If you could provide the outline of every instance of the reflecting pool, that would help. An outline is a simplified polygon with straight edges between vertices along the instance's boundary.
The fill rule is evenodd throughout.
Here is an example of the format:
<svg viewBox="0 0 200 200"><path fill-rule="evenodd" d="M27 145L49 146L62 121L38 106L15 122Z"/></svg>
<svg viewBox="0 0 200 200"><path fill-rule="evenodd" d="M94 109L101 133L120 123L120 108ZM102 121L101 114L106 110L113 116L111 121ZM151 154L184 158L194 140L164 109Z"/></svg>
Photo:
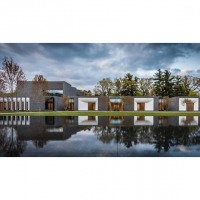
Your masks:
<svg viewBox="0 0 200 200"><path fill-rule="evenodd" d="M53 117L49 116L43 117L17 116L0 116L0 156L13 156L36 157L123 157L196 157L200 156L200 124L198 116L161 117L145 116L123 117L112 116L112 117L85 116L71 117Z"/></svg>

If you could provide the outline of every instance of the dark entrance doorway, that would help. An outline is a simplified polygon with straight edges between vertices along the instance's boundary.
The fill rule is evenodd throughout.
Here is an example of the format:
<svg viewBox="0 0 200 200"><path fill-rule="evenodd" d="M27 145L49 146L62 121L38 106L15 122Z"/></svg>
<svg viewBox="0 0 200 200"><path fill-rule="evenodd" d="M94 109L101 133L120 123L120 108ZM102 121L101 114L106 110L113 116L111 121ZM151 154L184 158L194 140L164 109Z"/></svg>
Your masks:
<svg viewBox="0 0 200 200"><path fill-rule="evenodd" d="M45 109L48 110L54 110L54 98L52 97L48 98L46 98L45 105Z"/></svg>
<svg viewBox="0 0 200 200"><path fill-rule="evenodd" d="M186 110L189 111L194 111L194 103L189 102L187 103L186 104Z"/></svg>
<svg viewBox="0 0 200 200"><path fill-rule="evenodd" d="M92 102L88 102L88 110L95 110L95 108L96 104Z"/></svg>
<svg viewBox="0 0 200 200"><path fill-rule="evenodd" d="M140 111L144 111L145 109L145 103L138 103L137 106L137 110Z"/></svg>

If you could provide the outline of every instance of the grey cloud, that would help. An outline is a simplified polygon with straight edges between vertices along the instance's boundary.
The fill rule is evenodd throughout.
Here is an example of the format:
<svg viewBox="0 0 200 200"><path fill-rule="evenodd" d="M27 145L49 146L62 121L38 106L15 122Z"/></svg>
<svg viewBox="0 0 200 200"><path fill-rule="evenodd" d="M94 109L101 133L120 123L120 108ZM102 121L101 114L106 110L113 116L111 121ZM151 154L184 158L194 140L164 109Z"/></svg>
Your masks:
<svg viewBox="0 0 200 200"><path fill-rule="evenodd" d="M128 60L129 62L130 67L132 62L133 63L132 65L137 67L137 65L144 68L149 70L150 69L169 68L169 66L175 62L178 58L182 57L186 57L190 55L195 52L199 52L200 50L200 44L172 44L168 43L170 44L140 44L141 47L136 49L135 51L138 56L139 57L130 56ZM135 52L131 51L132 47L130 46L127 50L134 53Z"/></svg>
<svg viewBox="0 0 200 200"><path fill-rule="evenodd" d="M137 49L140 51L136 51L136 54L138 54L138 58L134 58L134 56L131 56L128 58L129 66L132 66L134 68L140 67L144 69L150 70L151 69L156 69L163 68L168 69L170 65L174 63L177 59L181 57L185 57L194 51L199 51L200 45L196 44L193 48L193 45L179 44L142 44L140 45L144 47Z"/></svg>
<svg viewBox="0 0 200 200"><path fill-rule="evenodd" d="M175 69L171 69L171 72L175 74L177 74L181 72L181 70L177 68L173 68Z"/></svg>
<svg viewBox="0 0 200 200"><path fill-rule="evenodd" d="M54 43L56 44L40 44L44 49L45 53L46 51L46 56L51 57L55 59L64 61L71 60L76 58L93 59L97 59L99 58L108 56L108 52L106 46L104 46L101 44L84 43L80 44L76 43L74 44L68 43L64 44L60 44Z"/></svg>
<svg viewBox="0 0 200 200"><path fill-rule="evenodd" d="M195 77L200 77L200 70L187 70L187 75Z"/></svg>
<svg viewBox="0 0 200 200"><path fill-rule="evenodd" d="M110 77L111 79L124 76L127 72L140 74L140 69L144 70L147 75L149 71L155 71L159 69L169 69L174 73L180 73L182 68L171 69L170 66L175 63L179 62L179 58L192 59L192 55L200 53L200 44L168 44L162 43L164 44L124 43L108 44L100 43L80 43L82 44L74 43L69 43L65 44L53 43L47 44L43 43L39 44L27 44L29 43L21 44L0 44L0 59L5 56L12 57L25 71L29 80L33 78L34 74L39 73L43 74L48 80L59 80L70 81L70 84L80 87L84 87L90 85L94 86L98 81L105 77ZM200 74L200 68L186 73Z"/></svg>
<svg viewBox="0 0 200 200"><path fill-rule="evenodd" d="M7 57L22 57L30 55L35 52L42 53L41 50L40 46L39 44L31 43L33 44L25 43L9 43L5 44L0 44L0 56L2 57L6 56Z"/></svg>

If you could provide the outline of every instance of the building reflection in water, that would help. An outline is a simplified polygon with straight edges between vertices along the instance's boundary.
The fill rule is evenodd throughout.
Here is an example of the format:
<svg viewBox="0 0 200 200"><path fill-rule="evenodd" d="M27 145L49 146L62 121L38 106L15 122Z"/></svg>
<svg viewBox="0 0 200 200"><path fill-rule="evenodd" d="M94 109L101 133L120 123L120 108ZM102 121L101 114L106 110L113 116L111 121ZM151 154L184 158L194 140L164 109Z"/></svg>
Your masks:
<svg viewBox="0 0 200 200"><path fill-rule="evenodd" d="M62 133L63 131L63 127L55 127L51 128L47 128L46 131L47 132L51 133L50 132L58 133L56 132Z"/></svg>
<svg viewBox="0 0 200 200"><path fill-rule="evenodd" d="M109 124L112 125L121 125L123 123L124 119L124 117L120 116L110 116L109 119Z"/></svg>
<svg viewBox="0 0 200 200"><path fill-rule="evenodd" d="M43 148L48 145L49 141L61 141L70 140L74 134L75 135L81 131L87 130L96 137L96 139L104 144L117 144L117 153L119 145L121 149L123 147L128 149L133 148L140 144L145 144L152 145L157 152L167 152L170 148L175 147L186 151L190 145L200 144L200 135L199 118L198 116L190 117L180 116L182 117L159 117L145 116L123 117L104 117L90 116L68 117L48 117L6 116L0 116L0 152L1 156L21 156L25 150L26 151L27 144L31 142L35 147L37 149ZM83 140L81 144L85 144Z"/></svg>
<svg viewBox="0 0 200 200"><path fill-rule="evenodd" d="M138 126L138 125L142 126L140 125L148 126L146 125L150 126L154 125L154 117L152 116L134 116L134 125Z"/></svg>
<svg viewBox="0 0 200 200"><path fill-rule="evenodd" d="M0 125L30 125L30 116L0 116Z"/></svg>
<svg viewBox="0 0 200 200"><path fill-rule="evenodd" d="M98 116L78 116L78 125L98 125Z"/></svg>
<svg viewBox="0 0 200 200"><path fill-rule="evenodd" d="M198 120L198 116L179 116L179 125L182 126L186 125L191 126L197 126L199 124Z"/></svg>

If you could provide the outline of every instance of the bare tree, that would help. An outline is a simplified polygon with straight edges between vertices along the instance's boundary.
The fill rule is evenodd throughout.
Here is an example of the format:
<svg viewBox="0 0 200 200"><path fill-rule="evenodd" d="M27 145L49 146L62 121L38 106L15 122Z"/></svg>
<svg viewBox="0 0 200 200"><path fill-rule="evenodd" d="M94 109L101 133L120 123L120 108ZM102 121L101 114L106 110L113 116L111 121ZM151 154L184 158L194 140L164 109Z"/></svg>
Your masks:
<svg viewBox="0 0 200 200"><path fill-rule="evenodd" d="M0 81L1 87L0 89L11 95L11 110L13 110L13 97L16 93L17 92L16 90L17 84L23 84L26 79L25 74L22 69L18 64L14 63L13 59L5 57L2 64L3 65L1 69L0 70Z"/></svg>
<svg viewBox="0 0 200 200"><path fill-rule="evenodd" d="M88 90L84 90L80 91L83 93L83 96L93 96L92 91Z"/></svg>
<svg viewBox="0 0 200 200"><path fill-rule="evenodd" d="M64 110L68 110L69 104L69 97L67 96L63 96L62 98Z"/></svg>
<svg viewBox="0 0 200 200"><path fill-rule="evenodd" d="M25 151L27 143L23 141L20 141L18 138L17 130L13 127L15 126L10 126L12 127L4 127L0 129L0 148L1 154L2 152L4 156L10 156L14 157L19 156Z"/></svg>
<svg viewBox="0 0 200 200"><path fill-rule="evenodd" d="M153 96L153 83L152 78L139 78L138 81L138 89L142 96Z"/></svg>
<svg viewBox="0 0 200 200"><path fill-rule="evenodd" d="M102 80L98 82L94 89L95 96L110 96L112 94L113 88L113 83L110 78L103 78Z"/></svg>
<svg viewBox="0 0 200 200"><path fill-rule="evenodd" d="M114 81L114 87L115 95L120 96L121 96L123 88L123 79L121 78L116 78Z"/></svg>
<svg viewBox="0 0 200 200"><path fill-rule="evenodd" d="M32 141L36 148L43 148L47 143L48 142L44 139L37 139L39 140L34 140Z"/></svg>
<svg viewBox="0 0 200 200"><path fill-rule="evenodd" d="M186 97L187 96L189 95L191 91L195 91L200 92L200 78L189 76L186 76L182 77L182 82L184 89Z"/></svg>
<svg viewBox="0 0 200 200"><path fill-rule="evenodd" d="M0 97L4 95L5 89L5 85L3 80L1 80L1 78L0 79ZM1 70L0 72L0 77L1 77Z"/></svg>
<svg viewBox="0 0 200 200"><path fill-rule="evenodd" d="M45 95L48 89L48 84L47 80L42 76L44 75L35 75L35 76L32 81L32 89L33 99L34 99L37 104L38 102L38 108L40 112L41 110L41 103L42 103L44 99L44 95Z"/></svg>
<svg viewBox="0 0 200 200"><path fill-rule="evenodd" d="M164 96L166 97L163 97L163 102L164 110L168 110L168 106L170 102L170 98L168 96Z"/></svg>

